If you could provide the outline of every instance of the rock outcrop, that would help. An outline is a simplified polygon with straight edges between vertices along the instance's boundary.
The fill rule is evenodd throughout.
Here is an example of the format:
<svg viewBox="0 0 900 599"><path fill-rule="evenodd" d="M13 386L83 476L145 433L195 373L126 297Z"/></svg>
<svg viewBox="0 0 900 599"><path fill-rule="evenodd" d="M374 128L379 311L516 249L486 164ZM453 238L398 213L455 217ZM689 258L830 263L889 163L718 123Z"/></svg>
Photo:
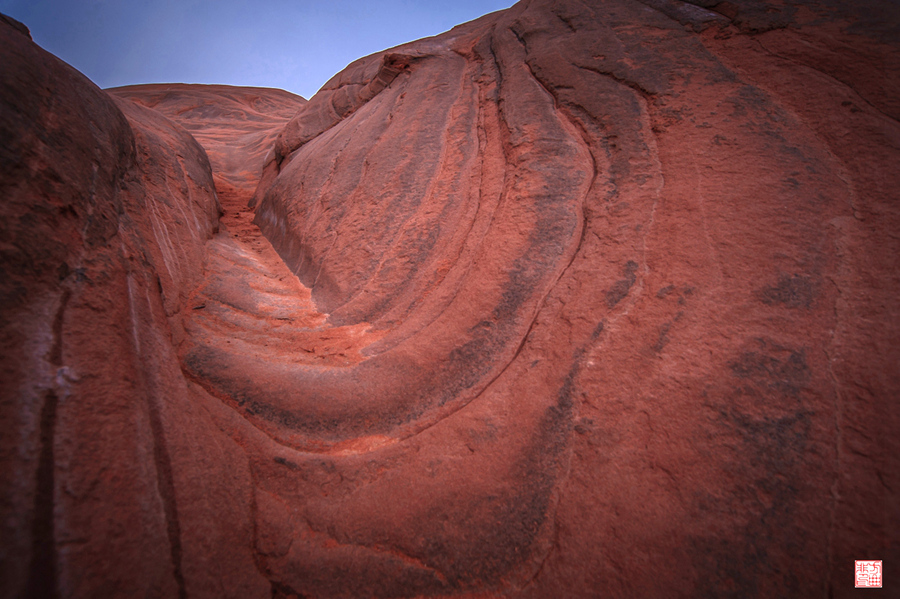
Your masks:
<svg viewBox="0 0 900 599"><path fill-rule="evenodd" d="M200 282L206 243L218 227L219 208L206 154L191 136L158 113L111 98L70 67L41 50L22 32L0 23L3 53L2 82L2 255L2 446L0 592L3 597L110 596L177 596L186 583L211 577L234 584L235 594L269 588L249 588L228 570L253 571L248 489L233 489L227 480L237 469L197 415L201 407L191 404L173 344L180 333L179 319L190 291ZM244 499L241 508L228 516L230 507ZM215 523L233 517L227 529Z"/></svg>
<svg viewBox="0 0 900 599"><path fill-rule="evenodd" d="M0 21L3 51L0 168L2 198L0 467L0 596L376 597L489 597L850 596L854 559L884 559L886 587L900 577L898 395L900 388L900 169L900 14L891 2L608 0L528 0L445 33L357 60L308 101L277 90L215 86L136 86L104 92L32 43L18 23Z"/></svg>
<svg viewBox="0 0 900 599"><path fill-rule="evenodd" d="M187 130L205 150L211 164L217 192L221 196L239 195L238 201L246 203L258 185L264 159L273 146L277 135L306 102L302 97L278 89L214 85L148 84L115 88L107 91L118 97L125 98L161 113Z"/></svg>

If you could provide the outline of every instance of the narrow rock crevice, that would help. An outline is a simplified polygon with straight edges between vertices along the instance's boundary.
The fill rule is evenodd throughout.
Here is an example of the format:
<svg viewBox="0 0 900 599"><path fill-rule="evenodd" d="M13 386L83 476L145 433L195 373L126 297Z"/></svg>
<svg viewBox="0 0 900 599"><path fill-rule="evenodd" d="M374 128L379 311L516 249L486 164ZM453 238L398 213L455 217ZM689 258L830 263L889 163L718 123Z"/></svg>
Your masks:
<svg viewBox="0 0 900 599"><path fill-rule="evenodd" d="M180 599L185 599L187 595L182 561L183 553L181 531L171 459L167 444L165 427L160 413L162 409L158 386L153 380L155 373L148 372L140 365L138 371L142 384L147 417L149 421L153 458L156 474L156 486L162 506L171 559L172 571ZM154 286L145 272L142 277L142 284L136 281L138 274L128 271L127 277L128 311L131 326L132 358L136 364L142 359L144 346L140 324L144 315L144 306L139 306L136 296L141 288ZM152 311L148 294L146 309Z"/></svg>
<svg viewBox="0 0 900 599"><path fill-rule="evenodd" d="M60 399L55 389L48 389L44 394L39 420L40 434L40 451L36 476L34 507L32 526L32 553L25 596L54 599L59 596L58 579L58 562L55 518L56 470L55 448L57 411ZM63 368L63 351L65 315L72 291L64 287L52 324L53 341L47 358L50 366L55 367L54 380Z"/></svg>
<svg viewBox="0 0 900 599"><path fill-rule="evenodd" d="M173 573L178 589L179 598L183 599L187 597L183 567L182 532L177 504L174 478L171 460L165 438L165 430L160 415L160 408L157 397L147 399L150 403L149 412L151 429L153 440L153 452L156 465L158 489L163 502L165 514L167 534L170 546L173 569Z"/></svg>
<svg viewBox="0 0 900 599"><path fill-rule="evenodd" d="M48 390L44 397L44 404L41 410L40 427L41 450L38 463L33 522L32 527L32 555L25 597L56 599L59 595L57 576L57 556L55 532L55 474L54 445L57 407L59 399L53 390Z"/></svg>

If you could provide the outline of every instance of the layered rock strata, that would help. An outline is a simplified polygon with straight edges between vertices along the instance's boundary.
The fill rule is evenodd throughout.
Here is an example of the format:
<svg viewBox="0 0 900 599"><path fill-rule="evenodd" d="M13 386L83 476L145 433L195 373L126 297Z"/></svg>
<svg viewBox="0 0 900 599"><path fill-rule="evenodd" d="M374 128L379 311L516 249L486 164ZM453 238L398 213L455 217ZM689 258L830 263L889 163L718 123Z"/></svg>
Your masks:
<svg viewBox="0 0 900 599"><path fill-rule="evenodd" d="M223 203L229 202L231 195L240 196L234 201L246 203L258 184L264 160L281 130L307 101L301 97L279 89L215 85L147 84L115 88L107 91L118 97L128 99L143 106L156 110L185 129L199 142L209 157L217 192L221 196L225 196Z"/></svg>
<svg viewBox="0 0 900 599"><path fill-rule="evenodd" d="M900 391L899 200L900 16L890 2L607 0L530 1L454 29L353 62L309 101L273 90L187 86L119 88L109 95L30 42L25 29L3 21L2 118L2 387L0 596L479 597L849 596L855 559L884 559L886 583L899 576L897 395Z"/></svg>

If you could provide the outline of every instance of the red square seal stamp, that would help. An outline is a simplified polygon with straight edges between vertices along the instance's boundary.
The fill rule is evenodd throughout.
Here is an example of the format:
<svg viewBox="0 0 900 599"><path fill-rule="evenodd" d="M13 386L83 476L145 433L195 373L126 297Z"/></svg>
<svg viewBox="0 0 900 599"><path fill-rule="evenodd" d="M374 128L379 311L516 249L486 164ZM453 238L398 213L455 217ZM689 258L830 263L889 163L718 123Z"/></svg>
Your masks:
<svg viewBox="0 0 900 599"><path fill-rule="evenodd" d="M882 588L882 560L855 560L855 588Z"/></svg>

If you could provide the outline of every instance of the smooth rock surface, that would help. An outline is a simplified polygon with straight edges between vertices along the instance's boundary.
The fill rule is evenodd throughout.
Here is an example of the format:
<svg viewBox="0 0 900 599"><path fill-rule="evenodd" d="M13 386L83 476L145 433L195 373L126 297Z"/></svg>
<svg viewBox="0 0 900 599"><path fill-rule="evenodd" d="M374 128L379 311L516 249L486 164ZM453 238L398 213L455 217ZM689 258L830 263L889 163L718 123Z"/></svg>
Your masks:
<svg viewBox="0 0 900 599"><path fill-rule="evenodd" d="M354 61L309 101L274 90L197 86L137 86L104 92L30 42L20 28L0 22L4 53L0 188L3 192L0 447L0 596L375 597L844 597L853 594L853 559L884 559L886 589L900 579L898 395L900 391L900 37L897 5L886 1L528 0L445 33Z"/></svg>

